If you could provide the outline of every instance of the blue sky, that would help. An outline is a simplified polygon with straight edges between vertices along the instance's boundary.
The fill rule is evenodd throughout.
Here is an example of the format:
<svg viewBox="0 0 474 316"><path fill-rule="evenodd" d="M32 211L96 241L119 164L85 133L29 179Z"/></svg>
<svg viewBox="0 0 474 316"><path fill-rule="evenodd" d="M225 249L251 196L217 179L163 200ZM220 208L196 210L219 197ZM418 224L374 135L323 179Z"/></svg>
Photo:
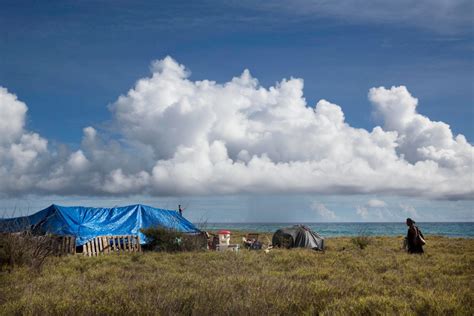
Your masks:
<svg viewBox="0 0 474 316"><path fill-rule="evenodd" d="M367 96L372 87L406 86L411 94L419 100L417 112L433 121L442 121L449 125L452 133L464 135L471 144L474 136L473 43L472 3L454 0L451 6L441 1L404 1L394 5L375 0L370 8L360 9L360 1L342 1L338 7L323 1L275 1L271 5L250 1L204 1L199 3L136 1L5 1L0 12L0 84L27 105L26 128L41 135L57 153L64 144L72 151L80 149L84 127L91 126L112 138L116 137L111 109L120 95L126 95L138 79L150 76L150 62L170 56L191 71L189 79L193 81L206 79L224 83L248 69L263 87L273 86L284 78L302 78L304 82L304 97L308 106L313 107L321 98L341 106L348 125L370 131L381 123L373 114L373 108ZM402 212L407 203L414 207L420 217L429 220L473 220L473 205L470 199L458 201L448 198L406 196L400 192L331 194L326 191L278 195L229 195L212 193L199 196L168 192L171 197L150 197L146 195L115 194L111 202L109 197L94 197L89 201L86 193L70 191L63 194L40 194L41 205L60 200L66 204L90 201L96 205L146 201L157 206L181 200L190 200L189 215L196 219L207 211L209 221L250 221L321 220L321 213L314 214L309 211L320 203L336 215L325 220L372 220L360 217L357 211L371 200L383 200L386 205L381 207ZM24 205L25 196L6 194L3 200L4 207L17 203ZM213 205L228 211L224 217L212 209ZM378 220L399 218L382 215ZM442 214L441 208L446 209L450 215Z"/></svg>

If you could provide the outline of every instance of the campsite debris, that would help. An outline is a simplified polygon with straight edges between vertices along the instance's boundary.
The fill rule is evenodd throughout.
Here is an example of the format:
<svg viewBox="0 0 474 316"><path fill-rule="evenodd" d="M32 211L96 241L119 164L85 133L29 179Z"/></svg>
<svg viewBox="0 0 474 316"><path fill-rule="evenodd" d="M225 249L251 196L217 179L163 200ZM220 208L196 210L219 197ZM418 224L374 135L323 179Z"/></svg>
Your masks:
<svg viewBox="0 0 474 316"><path fill-rule="evenodd" d="M215 249L218 251L233 251L238 252L239 250L239 245L237 244L230 244L230 238L231 232L228 230L222 230L218 232L218 239L219 243L217 244Z"/></svg>
<svg viewBox="0 0 474 316"><path fill-rule="evenodd" d="M259 241L259 234L257 233L250 233L246 235L248 236L242 238L245 249L246 248L250 250L261 250L263 245L262 246L262 242Z"/></svg>
<svg viewBox="0 0 474 316"><path fill-rule="evenodd" d="M217 246L219 243L219 237L216 235L212 233L205 232L208 242L208 250L217 250Z"/></svg>
<svg viewBox="0 0 474 316"><path fill-rule="evenodd" d="M219 244L222 245L229 245L230 243L230 238L231 232L227 230L222 230L218 232L219 238Z"/></svg>

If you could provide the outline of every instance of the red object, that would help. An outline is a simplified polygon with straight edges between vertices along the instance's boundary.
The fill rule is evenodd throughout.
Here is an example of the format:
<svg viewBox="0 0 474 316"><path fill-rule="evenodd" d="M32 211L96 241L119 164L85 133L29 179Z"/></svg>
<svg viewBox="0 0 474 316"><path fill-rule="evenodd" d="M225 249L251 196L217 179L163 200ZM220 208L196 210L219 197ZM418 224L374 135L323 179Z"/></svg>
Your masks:
<svg viewBox="0 0 474 316"><path fill-rule="evenodd" d="M231 232L228 230L222 230L218 232L220 233L218 234L226 235L224 234L229 234L230 236Z"/></svg>

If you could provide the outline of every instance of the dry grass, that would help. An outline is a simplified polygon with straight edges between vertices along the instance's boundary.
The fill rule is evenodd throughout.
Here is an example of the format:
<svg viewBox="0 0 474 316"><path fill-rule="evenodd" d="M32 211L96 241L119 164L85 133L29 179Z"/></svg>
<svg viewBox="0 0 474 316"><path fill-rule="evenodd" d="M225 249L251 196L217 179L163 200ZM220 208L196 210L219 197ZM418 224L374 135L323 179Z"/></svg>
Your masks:
<svg viewBox="0 0 474 316"><path fill-rule="evenodd" d="M402 238L376 237L362 250L352 243L350 238L335 238L326 240L327 249L324 253L307 250L273 250L269 253L243 250L237 253L197 252L173 253L147 253L140 255L116 255L93 258L76 257L49 258L41 272L35 275L25 268L17 268L13 272L0 274L0 313L5 315L20 314L117 314L193 314L197 315L326 314L361 314L368 315L407 314L472 315L474 311L474 239L451 239L440 237L428 237L429 244L424 255L409 255L401 250ZM242 235L234 235L237 241Z"/></svg>

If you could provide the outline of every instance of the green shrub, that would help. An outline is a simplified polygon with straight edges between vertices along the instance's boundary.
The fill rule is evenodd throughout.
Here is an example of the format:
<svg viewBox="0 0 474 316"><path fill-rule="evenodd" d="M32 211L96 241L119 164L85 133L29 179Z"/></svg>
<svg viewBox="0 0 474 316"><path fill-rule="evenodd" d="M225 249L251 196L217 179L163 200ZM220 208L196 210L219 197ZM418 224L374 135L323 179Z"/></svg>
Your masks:
<svg viewBox="0 0 474 316"><path fill-rule="evenodd" d="M371 242L371 240L369 236L363 234L352 238L351 241L354 245L362 250L363 249L367 247Z"/></svg>
<svg viewBox="0 0 474 316"><path fill-rule="evenodd" d="M202 235L191 235L182 233L175 230L160 226L156 227L152 227L140 230L147 237L147 246L150 250L157 251L175 252L178 251L189 251L205 249L207 245L207 239Z"/></svg>
<svg viewBox="0 0 474 316"><path fill-rule="evenodd" d="M21 233L4 233L0 234L0 271L6 269L10 270L17 266L26 266L36 271L40 271L47 257L54 255L54 249L56 248L55 239L49 236L36 236L31 233L31 231L26 231Z"/></svg>

